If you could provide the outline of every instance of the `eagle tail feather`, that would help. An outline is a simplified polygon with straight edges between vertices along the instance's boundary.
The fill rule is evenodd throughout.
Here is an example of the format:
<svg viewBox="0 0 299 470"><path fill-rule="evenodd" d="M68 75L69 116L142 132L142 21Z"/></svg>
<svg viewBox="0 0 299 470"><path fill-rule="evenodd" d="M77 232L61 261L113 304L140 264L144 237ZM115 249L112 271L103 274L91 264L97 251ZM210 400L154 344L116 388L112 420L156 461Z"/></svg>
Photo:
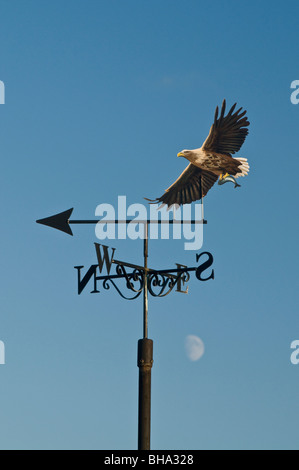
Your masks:
<svg viewBox="0 0 299 470"><path fill-rule="evenodd" d="M241 163L238 168L238 172L235 176L235 178L242 177L246 176L248 174L250 167L246 158L238 157L240 158L234 158L237 160Z"/></svg>

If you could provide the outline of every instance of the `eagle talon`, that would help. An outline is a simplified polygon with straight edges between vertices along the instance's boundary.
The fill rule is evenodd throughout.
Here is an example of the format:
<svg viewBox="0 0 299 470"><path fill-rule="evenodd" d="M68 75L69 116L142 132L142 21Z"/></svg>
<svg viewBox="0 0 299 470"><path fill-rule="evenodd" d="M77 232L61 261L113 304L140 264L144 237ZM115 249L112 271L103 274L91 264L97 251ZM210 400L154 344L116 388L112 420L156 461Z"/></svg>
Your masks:
<svg viewBox="0 0 299 470"><path fill-rule="evenodd" d="M229 173L224 173L226 174L221 174L220 176L220 180L222 180L228 177L229 175L230 177Z"/></svg>
<svg viewBox="0 0 299 470"><path fill-rule="evenodd" d="M219 178L218 185L222 185L228 182L230 182L234 183L235 187L235 188L238 187L242 186L238 184L234 176L230 175L226 176L225 174L224 176L220 175L223 176Z"/></svg>

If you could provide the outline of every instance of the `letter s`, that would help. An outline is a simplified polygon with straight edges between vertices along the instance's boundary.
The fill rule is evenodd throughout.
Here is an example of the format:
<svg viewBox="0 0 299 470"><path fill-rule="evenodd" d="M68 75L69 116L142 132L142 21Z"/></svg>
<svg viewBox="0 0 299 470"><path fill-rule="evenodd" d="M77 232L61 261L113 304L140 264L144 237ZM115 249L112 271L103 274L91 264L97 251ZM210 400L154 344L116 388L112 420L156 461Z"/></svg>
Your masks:
<svg viewBox="0 0 299 470"><path fill-rule="evenodd" d="M291 88L293 89L297 89L293 92L292 92L290 97L291 103L295 105L299 103L299 98L297 98L297 95L299 95L299 80L294 80L291 84Z"/></svg>
<svg viewBox="0 0 299 470"><path fill-rule="evenodd" d="M203 278L201 276L202 273L213 264L213 257L211 253L207 252L202 252L204 253L198 254L196 256L196 261L198 262L200 258L204 255L206 255L208 256L208 260L202 263L196 270L196 277L201 281L206 281L210 279L214 279L214 269L212 269L212 271L209 277Z"/></svg>

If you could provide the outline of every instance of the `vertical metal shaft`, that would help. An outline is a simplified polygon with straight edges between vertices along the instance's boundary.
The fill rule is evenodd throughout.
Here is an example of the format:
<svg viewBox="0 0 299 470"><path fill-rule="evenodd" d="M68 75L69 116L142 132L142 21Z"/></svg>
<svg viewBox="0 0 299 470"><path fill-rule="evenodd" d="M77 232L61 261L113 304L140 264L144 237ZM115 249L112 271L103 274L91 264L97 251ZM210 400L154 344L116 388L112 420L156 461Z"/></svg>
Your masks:
<svg viewBox="0 0 299 470"><path fill-rule="evenodd" d="M201 175L200 182L200 192L201 196L200 200L202 213L201 212L202 220L203 222L204 220L204 209L203 194L202 179L203 179Z"/></svg>
<svg viewBox="0 0 299 470"><path fill-rule="evenodd" d="M144 280L143 301L143 338L147 338L148 336L148 274L147 270L148 266L148 223L147 221L144 225Z"/></svg>
<svg viewBox="0 0 299 470"><path fill-rule="evenodd" d="M139 369L139 392L138 415L138 450L150 450L151 411L151 370L153 362L153 341L148 338L148 270L147 272L148 264L148 223L146 222L144 226L144 279L143 302L143 339L138 340L138 355L137 362Z"/></svg>
<svg viewBox="0 0 299 470"><path fill-rule="evenodd" d="M138 356L139 378L139 395L138 418L138 450L150 450L151 413L151 370L153 362L153 340L146 338L138 340Z"/></svg>

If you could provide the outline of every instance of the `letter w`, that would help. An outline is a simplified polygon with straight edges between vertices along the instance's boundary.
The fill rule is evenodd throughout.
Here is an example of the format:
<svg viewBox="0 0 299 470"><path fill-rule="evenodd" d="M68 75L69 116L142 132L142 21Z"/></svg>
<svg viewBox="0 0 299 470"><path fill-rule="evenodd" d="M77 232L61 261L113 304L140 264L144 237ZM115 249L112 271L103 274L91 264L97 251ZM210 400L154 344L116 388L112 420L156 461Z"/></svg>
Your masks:
<svg viewBox="0 0 299 470"><path fill-rule="evenodd" d="M108 246L102 245L95 243L96 251L98 262L100 273L102 272L103 266L106 263L107 273L109 276L110 272L114 256L115 248L112 248L112 255L110 259L108 251L109 247ZM101 245L103 248L103 256L102 258L101 249Z"/></svg>

